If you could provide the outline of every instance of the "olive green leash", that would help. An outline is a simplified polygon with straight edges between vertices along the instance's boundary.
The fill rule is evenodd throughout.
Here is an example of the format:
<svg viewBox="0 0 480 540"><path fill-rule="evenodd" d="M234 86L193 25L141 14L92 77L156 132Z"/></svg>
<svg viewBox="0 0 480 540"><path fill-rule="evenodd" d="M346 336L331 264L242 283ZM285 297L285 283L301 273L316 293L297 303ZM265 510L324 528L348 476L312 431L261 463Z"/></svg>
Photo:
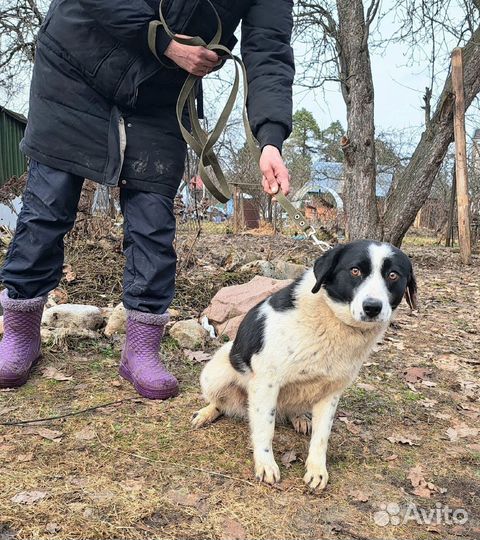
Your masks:
<svg viewBox="0 0 480 540"><path fill-rule="evenodd" d="M224 60L229 59L233 61L235 72L234 80L228 98L213 130L209 133L201 126L195 104L196 90L195 86L200 77L189 74L180 92L176 106L176 114L183 138L199 158L198 173L209 192L221 203L226 203L231 199L232 193L214 150L214 146L225 129L235 104L240 85L240 77L243 83L243 97L242 116L248 148L258 165L262 153L252 131L248 120L247 109L248 86L246 70L243 61L226 47L220 44L222 32L222 24L217 12L211 2L207 0L215 14L217 22L217 30L211 41L207 44L200 36L184 38L176 36L169 28L164 18L162 10L163 0L161 0L159 7L159 20L152 21L149 26L148 37L149 48L159 61L161 61L156 52L156 35L158 27L162 26L167 35L173 40L180 44L192 46L201 46L216 53ZM300 211L280 191L274 196L295 224L318 246L324 251L330 249L331 245L318 239L314 228ZM191 131L184 126L182 119L184 108L188 107L189 116L191 124ZM216 178L216 184L208 172L206 168L210 166Z"/></svg>

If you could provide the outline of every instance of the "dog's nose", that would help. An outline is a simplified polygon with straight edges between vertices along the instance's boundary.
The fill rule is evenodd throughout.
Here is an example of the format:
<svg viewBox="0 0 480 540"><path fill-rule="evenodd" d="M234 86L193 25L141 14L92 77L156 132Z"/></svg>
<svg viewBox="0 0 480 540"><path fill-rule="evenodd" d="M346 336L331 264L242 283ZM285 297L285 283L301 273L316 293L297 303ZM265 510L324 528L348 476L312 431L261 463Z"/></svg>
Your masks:
<svg viewBox="0 0 480 540"><path fill-rule="evenodd" d="M367 316L372 318L377 316L382 310L382 302L378 300L371 298L367 298L363 303L362 307L364 311Z"/></svg>

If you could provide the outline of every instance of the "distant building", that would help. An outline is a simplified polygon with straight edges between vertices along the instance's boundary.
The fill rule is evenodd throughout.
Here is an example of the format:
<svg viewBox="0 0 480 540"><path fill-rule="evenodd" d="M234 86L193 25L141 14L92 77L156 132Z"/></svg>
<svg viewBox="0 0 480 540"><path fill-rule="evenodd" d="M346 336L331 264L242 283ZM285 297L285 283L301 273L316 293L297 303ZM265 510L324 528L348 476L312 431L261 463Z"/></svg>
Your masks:
<svg viewBox="0 0 480 540"><path fill-rule="evenodd" d="M25 156L20 152L19 144L24 135L27 119L22 115L2 107L0 107L0 186L13 176L20 176L26 171L27 165Z"/></svg>
<svg viewBox="0 0 480 540"><path fill-rule="evenodd" d="M343 164L338 162L316 161L313 167L313 179L300 188L293 196L293 202L300 206L302 202L307 204L316 196L324 198L327 202L331 202L338 210L343 210L343 201L342 196L344 188L343 168ZM393 177L392 173L381 172L377 174L376 191L376 195L378 199L385 199L390 188Z"/></svg>

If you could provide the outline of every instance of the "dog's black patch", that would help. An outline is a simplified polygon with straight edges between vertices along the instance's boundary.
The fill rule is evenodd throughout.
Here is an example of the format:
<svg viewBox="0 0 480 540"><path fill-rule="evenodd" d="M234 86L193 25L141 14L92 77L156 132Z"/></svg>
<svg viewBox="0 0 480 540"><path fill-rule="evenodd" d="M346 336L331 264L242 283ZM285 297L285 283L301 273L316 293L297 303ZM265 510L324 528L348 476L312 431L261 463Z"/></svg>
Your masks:
<svg viewBox="0 0 480 540"><path fill-rule="evenodd" d="M242 321L240 325L230 353L230 361L235 370L245 372L251 368L251 359L252 355L260 352L264 344L265 315L261 314L260 309L264 302L262 302L250 310Z"/></svg>
<svg viewBox="0 0 480 540"><path fill-rule="evenodd" d="M301 278L297 278L296 280L289 285L273 294L268 301L270 306L276 311L280 311L280 312L289 310L295 308L295 301L296 297L295 292Z"/></svg>

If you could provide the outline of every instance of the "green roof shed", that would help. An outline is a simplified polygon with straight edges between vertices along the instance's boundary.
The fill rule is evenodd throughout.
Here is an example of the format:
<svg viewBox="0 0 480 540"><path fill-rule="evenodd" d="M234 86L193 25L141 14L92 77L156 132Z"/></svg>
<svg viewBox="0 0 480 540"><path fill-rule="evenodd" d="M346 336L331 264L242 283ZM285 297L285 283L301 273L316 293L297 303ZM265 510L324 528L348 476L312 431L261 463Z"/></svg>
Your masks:
<svg viewBox="0 0 480 540"><path fill-rule="evenodd" d="M3 107L0 107L0 186L13 176L20 176L26 171L27 165L26 159L19 148L19 144L24 135L27 119L22 115L14 112Z"/></svg>

